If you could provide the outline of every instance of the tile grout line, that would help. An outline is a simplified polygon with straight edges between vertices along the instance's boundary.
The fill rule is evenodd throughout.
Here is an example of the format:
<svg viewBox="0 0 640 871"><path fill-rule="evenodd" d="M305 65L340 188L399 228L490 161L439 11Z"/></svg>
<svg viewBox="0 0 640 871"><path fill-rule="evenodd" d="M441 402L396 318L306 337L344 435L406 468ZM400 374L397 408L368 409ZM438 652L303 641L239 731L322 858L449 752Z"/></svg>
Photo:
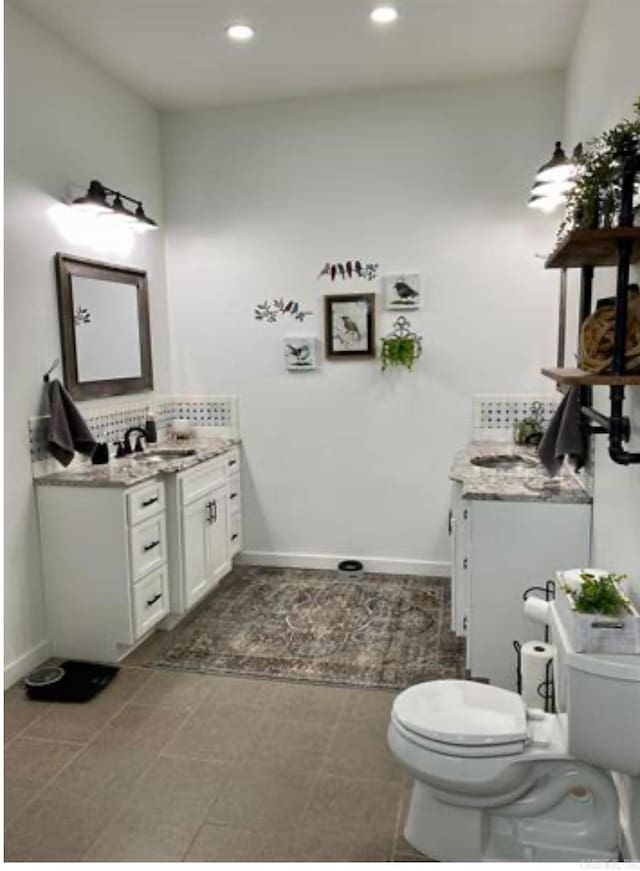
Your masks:
<svg viewBox="0 0 640 871"><path fill-rule="evenodd" d="M12 825L17 822L31 807L45 790L54 783L57 778L91 746L95 740L107 727L124 709L127 705L129 700L126 700L94 735L89 740L78 746L78 750L62 767L59 771L37 790L22 810L11 822ZM54 704L53 702L46 709L53 708ZM148 770L145 768L140 776Z"/></svg>

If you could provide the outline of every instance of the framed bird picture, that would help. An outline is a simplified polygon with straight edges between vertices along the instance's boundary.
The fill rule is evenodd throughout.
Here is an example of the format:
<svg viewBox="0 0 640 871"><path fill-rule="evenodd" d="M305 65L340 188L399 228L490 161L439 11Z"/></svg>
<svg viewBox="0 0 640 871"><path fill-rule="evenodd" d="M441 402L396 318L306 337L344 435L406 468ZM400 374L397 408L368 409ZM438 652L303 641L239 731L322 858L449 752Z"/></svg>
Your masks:
<svg viewBox="0 0 640 871"><path fill-rule="evenodd" d="M299 372L312 371L318 368L318 355L317 351L318 341L315 337L291 337L284 339L284 347L285 363L287 370Z"/></svg>
<svg viewBox="0 0 640 871"><path fill-rule="evenodd" d="M340 359L375 357L375 294L351 294L347 295L328 295L324 297L326 354L327 358Z"/></svg>
<svg viewBox="0 0 640 871"><path fill-rule="evenodd" d="M383 284L386 306L390 310L408 310L421 308L421 278L419 274L395 274L384 277Z"/></svg>

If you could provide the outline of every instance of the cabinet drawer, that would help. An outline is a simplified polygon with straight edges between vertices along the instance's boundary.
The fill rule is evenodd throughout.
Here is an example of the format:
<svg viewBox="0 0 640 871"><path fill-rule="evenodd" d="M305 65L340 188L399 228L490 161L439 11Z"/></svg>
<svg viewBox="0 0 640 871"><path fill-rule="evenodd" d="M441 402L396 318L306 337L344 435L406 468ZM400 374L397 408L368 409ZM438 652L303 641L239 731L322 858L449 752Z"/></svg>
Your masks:
<svg viewBox="0 0 640 871"><path fill-rule="evenodd" d="M180 478L180 499L183 506L189 504L202 496L225 480L226 474L226 467L223 458L218 458L200 465L195 469L182 474Z"/></svg>
<svg viewBox="0 0 640 871"><path fill-rule="evenodd" d="M144 578L134 587L133 598L135 637L139 638L145 634L169 612L168 578L166 566L162 567Z"/></svg>
<svg viewBox="0 0 640 871"><path fill-rule="evenodd" d="M239 470L240 464L240 457L239 450L236 448L224 455L225 468L227 469L229 475L233 474Z"/></svg>
<svg viewBox="0 0 640 871"><path fill-rule="evenodd" d="M238 473L234 473L229 478L229 510L231 514L240 513L241 504L240 481L240 477Z"/></svg>
<svg viewBox="0 0 640 871"><path fill-rule="evenodd" d="M229 521L229 544L230 554L233 556L241 550L242 542L241 515L239 514L231 514Z"/></svg>
<svg viewBox="0 0 640 871"><path fill-rule="evenodd" d="M132 526L148 518L164 512L165 505L164 482L157 481L131 491L127 493L127 515L129 524Z"/></svg>
<svg viewBox="0 0 640 871"><path fill-rule="evenodd" d="M154 569L166 562L166 531L165 516L161 515L131 528L129 532L132 579L134 583Z"/></svg>

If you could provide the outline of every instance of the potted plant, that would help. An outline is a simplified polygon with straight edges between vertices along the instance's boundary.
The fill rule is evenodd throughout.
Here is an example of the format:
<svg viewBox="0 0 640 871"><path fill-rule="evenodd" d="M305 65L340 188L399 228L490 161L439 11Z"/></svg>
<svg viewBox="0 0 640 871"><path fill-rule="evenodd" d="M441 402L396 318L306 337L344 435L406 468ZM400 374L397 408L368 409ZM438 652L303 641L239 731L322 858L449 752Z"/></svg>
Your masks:
<svg viewBox="0 0 640 871"><path fill-rule="evenodd" d="M623 575L592 570L583 570L579 572L566 572L562 577L557 602L560 614L570 630L573 642L577 652L607 653L640 653L640 615L632 602L622 589Z"/></svg>
<svg viewBox="0 0 640 871"><path fill-rule="evenodd" d="M633 117L624 120L587 144L575 157L578 167L576 183L567 196L565 218L558 231L559 242L571 230L578 228L594 228L600 225L611 226L620 201L620 166L623 161L633 159L637 168L640 162L640 96L634 105Z"/></svg>
<svg viewBox="0 0 640 871"><path fill-rule="evenodd" d="M381 353L382 371L390 367L405 366L407 370L412 371L414 363L419 356L418 345L416 338L408 336L404 337L400 336L393 336L382 339L382 349Z"/></svg>
<svg viewBox="0 0 640 871"><path fill-rule="evenodd" d="M411 323L402 315L395 320L393 331L381 339L382 345L381 354L382 372L391 367L405 366L408 371L412 371L415 362L422 354L422 342L421 337L411 330Z"/></svg>

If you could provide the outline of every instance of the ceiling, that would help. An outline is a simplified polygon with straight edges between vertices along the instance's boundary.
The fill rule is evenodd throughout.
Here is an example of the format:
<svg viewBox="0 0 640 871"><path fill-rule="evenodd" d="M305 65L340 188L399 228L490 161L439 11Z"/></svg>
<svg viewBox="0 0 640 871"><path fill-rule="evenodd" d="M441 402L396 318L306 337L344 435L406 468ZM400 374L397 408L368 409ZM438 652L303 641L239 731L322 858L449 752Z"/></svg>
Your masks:
<svg viewBox="0 0 640 871"><path fill-rule="evenodd" d="M10 0L161 110L171 110L364 89L563 69L567 64L584 8L584 0L396 0L401 17L393 26L375 26L368 18L374 0ZM223 29L235 21L249 21L257 31L256 39L246 44L229 43Z"/></svg>

